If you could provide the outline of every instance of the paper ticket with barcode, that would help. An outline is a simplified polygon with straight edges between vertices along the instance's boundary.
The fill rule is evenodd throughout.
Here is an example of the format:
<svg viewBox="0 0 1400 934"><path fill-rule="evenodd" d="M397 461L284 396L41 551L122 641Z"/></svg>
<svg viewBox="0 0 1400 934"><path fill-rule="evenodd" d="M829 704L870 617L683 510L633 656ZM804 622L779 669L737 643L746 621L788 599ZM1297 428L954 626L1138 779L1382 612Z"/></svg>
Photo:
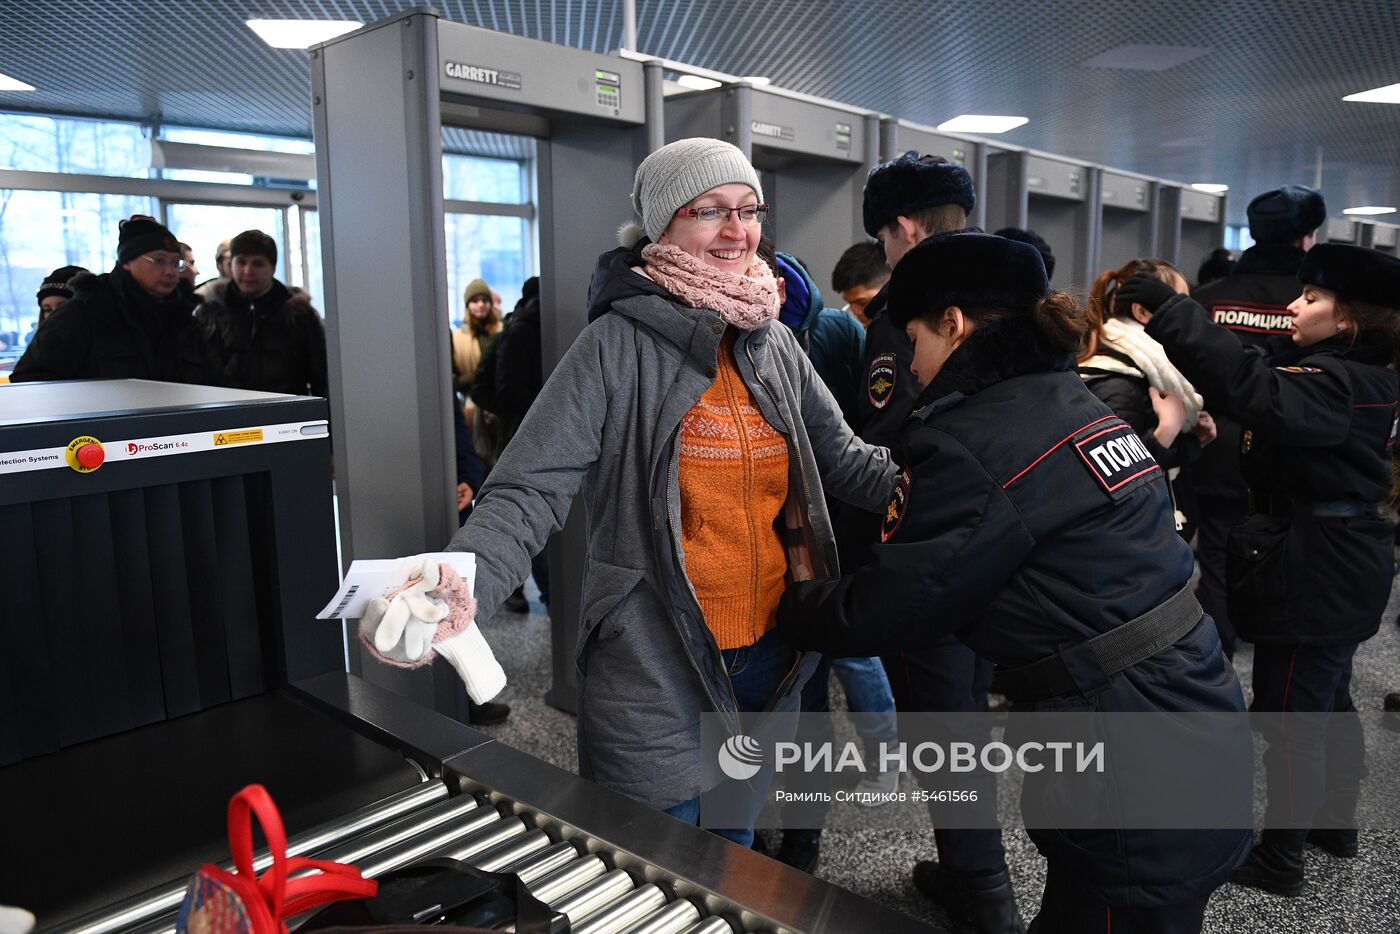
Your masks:
<svg viewBox="0 0 1400 934"><path fill-rule="evenodd" d="M475 554L466 552L423 553L406 558L390 559L360 560L353 561L337 593L317 616L318 619L356 619L362 617L369 600L376 596L383 596L399 587L422 566L424 560L432 559L449 564L474 590Z"/></svg>

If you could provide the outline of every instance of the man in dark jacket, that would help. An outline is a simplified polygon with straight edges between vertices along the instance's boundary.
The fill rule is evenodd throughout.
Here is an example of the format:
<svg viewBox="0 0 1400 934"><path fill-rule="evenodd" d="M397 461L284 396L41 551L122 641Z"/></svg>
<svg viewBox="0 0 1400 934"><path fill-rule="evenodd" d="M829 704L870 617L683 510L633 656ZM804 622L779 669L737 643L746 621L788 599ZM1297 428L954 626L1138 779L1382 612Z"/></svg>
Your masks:
<svg viewBox="0 0 1400 934"><path fill-rule="evenodd" d="M1191 297L1204 307L1215 323L1232 330L1246 346L1290 345L1290 318L1286 306L1299 295L1297 275L1307 250L1315 243L1315 232L1326 219L1326 207L1320 191L1290 184L1259 195L1248 204L1247 215L1254 246L1245 251L1229 276L1196 288ZM1227 655L1233 656L1237 639L1226 608L1226 537L1247 513L1247 488L1241 474L1240 457L1241 428L1236 421L1216 414L1217 440L1202 451L1201 459L1192 467L1199 519L1197 553L1201 571L1197 595L1206 612L1215 619ZM1207 396L1206 408L1214 413L1220 407Z"/></svg>
<svg viewBox="0 0 1400 934"><path fill-rule="evenodd" d="M278 255L275 241L262 231L249 229L231 240L232 278L227 284L211 284L197 313L199 325L226 383L240 388L299 395L328 396L328 377L325 330L319 316L309 303L296 297L273 275Z"/></svg>
<svg viewBox="0 0 1400 934"><path fill-rule="evenodd" d="M203 347L189 307L177 290L181 265L179 245L168 229L148 216L136 215L120 223L117 263L111 272L102 275L78 274L66 283L74 297L45 317L10 378L15 382L48 380L136 378L177 382L218 384L220 380Z"/></svg>
<svg viewBox="0 0 1400 934"><path fill-rule="evenodd" d="M512 436L543 387L543 376L539 290L539 277L531 277L522 285L522 295L501 331L483 357L471 389L471 397L479 406L503 419L506 426L506 439Z"/></svg>

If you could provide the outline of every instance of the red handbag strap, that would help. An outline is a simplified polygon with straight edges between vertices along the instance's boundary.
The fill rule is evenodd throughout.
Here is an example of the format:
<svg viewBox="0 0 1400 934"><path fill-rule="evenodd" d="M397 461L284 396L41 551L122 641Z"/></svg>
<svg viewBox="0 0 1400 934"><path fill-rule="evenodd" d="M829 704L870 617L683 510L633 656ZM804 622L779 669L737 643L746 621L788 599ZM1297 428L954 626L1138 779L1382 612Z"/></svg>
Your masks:
<svg viewBox="0 0 1400 934"><path fill-rule="evenodd" d="M285 897L287 870L285 829L278 810L264 786L250 783L230 799L228 815L228 829L231 852L237 873L256 882L270 908L278 917ZM260 878L254 873L253 862L252 819L255 815L261 827L272 859L271 865Z"/></svg>
<svg viewBox="0 0 1400 934"><path fill-rule="evenodd" d="M283 917L291 916L326 903L345 899L373 897L377 892L378 880L364 878L356 867L340 863L298 857L288 861L288 870L317 869L321 874L303 876L289 880L286 890L286 901L283 907Z"/></svg>

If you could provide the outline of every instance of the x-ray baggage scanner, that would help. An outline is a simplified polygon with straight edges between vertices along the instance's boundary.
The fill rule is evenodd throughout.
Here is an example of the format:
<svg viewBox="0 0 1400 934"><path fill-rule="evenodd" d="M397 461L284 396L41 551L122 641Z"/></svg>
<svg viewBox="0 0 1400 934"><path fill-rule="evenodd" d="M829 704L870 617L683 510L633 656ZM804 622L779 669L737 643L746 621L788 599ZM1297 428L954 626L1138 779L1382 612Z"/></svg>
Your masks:
<svg viewBox="0 0 1400 934"><path fill-rule="evenodd" d="M1110 169L1102 169L1096 184L1099 206L1097 256L1094 273L1118 268L1135 258L1155 256L1157 252L1157 225L1156 208L1158 196L1158 183L1150 178Z"/></svg>
<svg viewBox="0 0 1400 934"><path fill-rule="evenodd" d="M809 100L774 89L739 82L711 90L671 94L665 98L665 140L702 136L724 139L739 147L760 171L766 199L772 210L765 227L778 249L800 258L832 307L839 307L839 296L830 295L830 273L845 248L867 238L860 218L865 176L878 160L878 115L832 102Z"/></svg>
<svg viewBox="0 0 1400 934"><path fill-rule="evenodd" d="M1225 196L1198 191L1170 184L1162 184L1159 188L1159 256L1176 264L1188 281L1193 283L1200 266L1213 250L1224 245L1226 221Z"/></svg>
<svg viewBox="0 0 1400 934"><path fill-rule="evenodd" d="M880 124L880 158L882 162L889 161L910 150L924 154L937 155L966 169L971 177L977 194L977 201L973 214L967 219L970 225L985 228L987 206L984 185L987 172L987 148L981 141L946 134L902 119L884 118Z"/></svg>
<svg viewBox="0 0 1400 934"><path fill-rule="evenodd" d="M1007 226L1032 229L1048 243L1056 258L1056 268L1051 284L1053 288L1086 290L1095 276L1093 246L1097 220L1094 171L1088 165L1028 151L1004 151L988 155L985 191L987 204L986 228L990 233Z"/></svg>
<svg viewBox="0 0 1400 934"><path fill-rule="evenodd" d="M614 245L611 231L632 215L629 198L634 167L646 151L642 64L442 20L430 9L416 8L314 48L310 53L331 380L332 417L345 558L381 558L441 550L457 528L441 143L442 124L531 136L537 140L535 191L541 288L543 366L547 375L586 323L587 290L597 256ZM555 683L550 703L574 709L574 650L585 545L579 508L551 548L551 606ZM440 665L432 677L352 660L352 668L368 679L450 714L465 699L450 670Z"/></svg>

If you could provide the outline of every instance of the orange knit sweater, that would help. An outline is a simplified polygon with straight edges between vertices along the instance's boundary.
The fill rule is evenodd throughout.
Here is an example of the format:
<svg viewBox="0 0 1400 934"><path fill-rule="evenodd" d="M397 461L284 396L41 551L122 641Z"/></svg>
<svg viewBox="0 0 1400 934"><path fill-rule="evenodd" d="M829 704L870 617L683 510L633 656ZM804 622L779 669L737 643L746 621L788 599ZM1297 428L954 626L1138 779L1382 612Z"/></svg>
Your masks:
<svg viewBox="0 0 1400 934"><path fill-rule="evenodd" d="M722 650L753 644L772 628L784 587L786 556L774 524L788 495L788 451L786 440L763 417L735 365L732 339L727 336L720 348L716 380L682 421L679 466L682 536L687 573L696 593L706 622Z"/></svg>

